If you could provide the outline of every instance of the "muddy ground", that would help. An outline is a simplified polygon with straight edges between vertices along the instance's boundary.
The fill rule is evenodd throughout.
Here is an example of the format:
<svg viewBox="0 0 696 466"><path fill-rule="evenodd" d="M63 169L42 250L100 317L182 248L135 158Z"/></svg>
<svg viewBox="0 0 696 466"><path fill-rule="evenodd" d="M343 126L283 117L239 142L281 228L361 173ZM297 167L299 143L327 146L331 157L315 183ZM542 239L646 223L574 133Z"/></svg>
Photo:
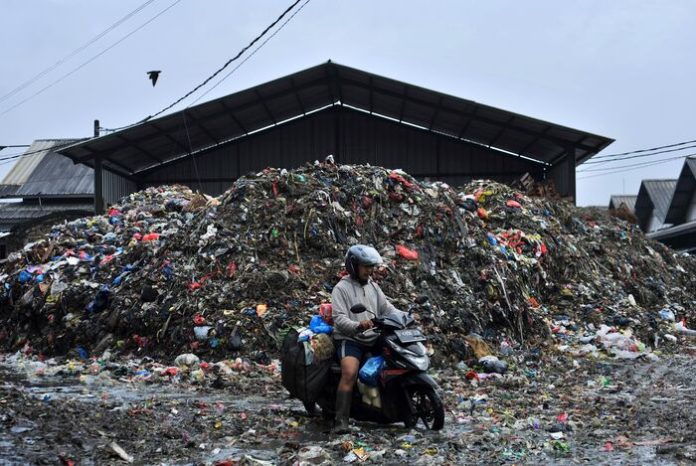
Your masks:
<svg viewBox="0 0 696 466"><path fill-rule="evenodd" d="M474 381L465 379L465 369L435 372L447 410L446 427L436 434L419 429L356 423L353 433L337 437L328 432L330 426L320 417L307 417L300 402L287 398L278 375L259 368L230 380L197 385L169 378L142 381L111 364L96 375L68 369L57 374L39 376L15 364L0 363L0 465L39 464L149 464L337 464L359 460L350 448L366 453L365 463L377 464L646 464L675 465L696 463L696 377L696 347L685 347L681 354L655 362L576 359L557 353L520 357L505 377Z"/></svg>

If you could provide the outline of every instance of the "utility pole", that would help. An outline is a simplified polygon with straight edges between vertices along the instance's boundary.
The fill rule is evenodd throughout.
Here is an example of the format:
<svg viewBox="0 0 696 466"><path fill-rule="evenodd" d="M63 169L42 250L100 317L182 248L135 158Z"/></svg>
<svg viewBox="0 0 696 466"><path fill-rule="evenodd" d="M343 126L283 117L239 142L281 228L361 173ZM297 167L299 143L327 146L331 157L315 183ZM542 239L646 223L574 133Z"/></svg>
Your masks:
<svg viewBox="0 0 696 466"><path fill-rule="evenodd" d="M102 158L100 154L97 154L94 159L94 206L95 214L98 215L103 214L104 208L102 186ZM94 122L94 137L96 138L100 136L100 121L95 119Z"/></svg>

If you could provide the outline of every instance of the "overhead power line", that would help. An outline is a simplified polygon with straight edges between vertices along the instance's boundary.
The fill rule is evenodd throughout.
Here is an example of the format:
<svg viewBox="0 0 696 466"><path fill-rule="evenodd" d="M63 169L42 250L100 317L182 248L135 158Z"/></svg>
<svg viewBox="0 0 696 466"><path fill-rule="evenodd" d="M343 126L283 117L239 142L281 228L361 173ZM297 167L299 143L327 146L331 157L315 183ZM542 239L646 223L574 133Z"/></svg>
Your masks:
<svg viewBox="0 0 696 466"><path fill-rule="evenodd" d="M15 154L9 154L4 156L0 156L0 163L33 155L48 149L40 149L38 150ZM304 4L292 15L270 36L261 44L256 48L250 56L257 52L264 44L274 36L303 8L312 0L305 0ZM278 19L255 39L240 53L249 48L255 42L266 33L268 29L279 22L299 1L292 4ZM56 145L47 150L56 151L77 143L77 141L73 141L72 142ZM101 128L109 131L116 131L130 126L131 125L120 128L111 129ZM232 71L222 79L226 79L232 72ZM248 56L244 61L248 60Z"/></svg>
<svg viewBox="0 0 696 466"><path fill-rule="evenodd" d="M674 160L685 159L696 155L696 153L692 153L686 155L673 157L656 161L642 162L634 164L631 164L619 167L613 167L610 169L599 169L595 170L603 172L586 176L578 177L577 180L587 179L636 170L652 166L663 164Z"/></svg>
<svg viewBox="0 0 696 466"><path fill-rule="evenodd" d="M696 140L689 140L691 141L686 141L667 145L654 147L653 148L630 151L621 153L609 154L601 154L592 158L592 160L615 157L640 153L649 152L657 150L665 149L679 146L684 145L696 143Z"/></svg>
<svg viewBox="0 0 696 466"><path fill-rule="evenodd" d="M48 148L44 148L27 152L21 153L7 154L3 156L0 156L0 162L11 160L19 159L25 157L31 156L39 153L48 151L53 152L57 151L61 149L65 148L78 142L77 140L69 142L55 145Z"/></svg>
<svg viewBox="0 0 696 466"><path fill-rule="evenodd" d="M236 66L225 75L215 84L207 90L192 102L189 107L199 101L205 96L217 87L234 73L238 69L252 57L268 42L284 28L311 0L305 0L305 2L284 22L268 37L248 55Z"/></svg>
<svg viewBox="0 0 696 466"><path fill-rule="evenodd" d="M175 0L172 4L159 12L154 16L144 23L102 51L95 55L72 70L28 97L24 99L12 106L1 112L0 111L0 116L4 115L23 104L44 92L62 81L81 69L101 56L152 22L160 16L180 2L182 0Z"/></svg>
<svg viewBox="0 0 696 466"><path fill-rule="evenodd" d="M637 158L650 157L661 154L677 152L685 150L690 149L696 148L696 145L690 145L686 146L680 147L679 148L663 150L655 152L632 155L625 157L616 158L609 160L596 160L593 158L589 161L584 163L583 165L600 164L604 164L627 160L633 159Z"/></svg>
<svg viewBox="0 0 696 466"><path fill-rule="evenodd" d="M29 79L0 97L0 103L12 96L34 83L39 79L84 50L88 47L93 44L123 23L141 11L155 0L148 0L117 21L82 45L66 55L48 67L44 69Z"/></svg>
<svg viewBox="0 0 696 466"><path fill-rule="evenodd" d="M245 52L264 36L271 29L287 15L301 0L295 0L290 6L286 8L281 15L268 26L246 46L239 51L235 56L230 59L220 68L193 89L180 98L161 110L148 116L139 122L140 123L147 121L167 111L197 91L208 83L232 63L238 59Z"/></svg>

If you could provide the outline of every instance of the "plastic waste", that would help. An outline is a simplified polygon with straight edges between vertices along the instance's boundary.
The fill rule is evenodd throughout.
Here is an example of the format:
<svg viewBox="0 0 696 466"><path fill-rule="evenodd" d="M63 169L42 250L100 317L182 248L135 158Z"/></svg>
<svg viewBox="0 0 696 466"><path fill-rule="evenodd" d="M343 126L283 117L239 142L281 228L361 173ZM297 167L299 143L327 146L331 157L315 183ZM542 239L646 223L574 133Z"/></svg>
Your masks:
<svg viewBox="0 0 696 466"><path fill-rule="evenodd" d="M507 370L507 363L498 359L497 356L489 355L479 358L479 362L487 373L493 373L504 374Z"/></svg>
<svg viewBox="0 0 696 466"><path fill-rule="evenodd" d="M320 303L319 314L323 320L330 325L333 325L332 310L332 304L330 303L322 303L321 305Z"/></svg>
<svg viewBox="0 0 696 466"><path fill-rule="evenodd" d="M675 321L675 315L673 311L669 309L666 308L659 311L660 318L664 320L671 321Z"/></svg>
<svg viewBox="0 0 696 466"><path fill-rule="evenodd" d="M194 354L190 353L185 353L177 356L174 361L174 364L179 367L190 367L199 366L200 360L198 356Z"/></svg>
<svg viewBox="0 0 696 466"><path fill-rule="evenodd" d="M194 333L197 340L201 341L205 341L208 339L208 335L209 331L213 328L210 326L196 326L198 327L194 327Z"/></svg>
<svg viewBox="0 0 696 466"><path fill-rule="evenodd" d="M375 356L369 359L368 359L359 371L359 380L363 383L370 386L374 387L378 385L379 377L381 373L384 362L384 358L381 356Z"/></svg>
<svg viewBox="0 0 696 466"><path fill-rule="evenodd" d="M686 327L684 320L680 320L682 321L676 323L675 325L675 329L679 334L687 336L696 337L696 330L690 329Z"/></svg>
<svg viewBox="0 0 696 466"><path fill-rule="evenodd" d="M333 331L333 327L328 324L324 321L320 315L314 315L311 319L309 327L311 331L317 334L325 333L326 334L331 334Z"/></svg>
<svg viewBox="0 0 696 466"><path fill-rule="evenodd" d="M418 260L419 256L418 252L400 244L396 245L396 251L398 255L407 260L411 260L413 261Z"/></svg>

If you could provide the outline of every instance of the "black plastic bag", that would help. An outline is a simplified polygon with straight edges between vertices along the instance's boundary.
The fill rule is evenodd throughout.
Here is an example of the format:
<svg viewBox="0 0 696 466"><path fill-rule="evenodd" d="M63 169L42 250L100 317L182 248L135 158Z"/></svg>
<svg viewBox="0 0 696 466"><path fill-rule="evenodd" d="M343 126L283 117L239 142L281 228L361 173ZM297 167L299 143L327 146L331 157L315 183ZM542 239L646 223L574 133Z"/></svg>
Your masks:
<svg viewBox="0 0 696 466"><path fill-rule="evenodd" d="M326 383L331 363L331 359L324 361L315 361L308 365L305 362L305 354L304 345L297 341L298 335L297 331L291 330L284 339L283 344L281 361L282 365L281 370L282 384L292 396L297 398L304 402L311 403L315 402L319 396Z"/></svg>

